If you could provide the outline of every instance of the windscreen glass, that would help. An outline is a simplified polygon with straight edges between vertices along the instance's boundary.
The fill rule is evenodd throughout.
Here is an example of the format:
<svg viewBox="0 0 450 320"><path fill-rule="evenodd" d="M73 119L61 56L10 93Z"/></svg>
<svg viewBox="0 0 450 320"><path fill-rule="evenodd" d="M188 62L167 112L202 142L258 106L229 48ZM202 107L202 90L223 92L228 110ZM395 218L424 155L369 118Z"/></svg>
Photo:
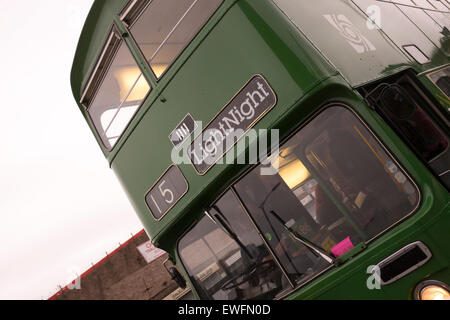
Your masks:
<svg viewBox="0 0 450 320"><path fill-rule="evenodd" d="M179 252L185 266L203 299L235 300L240 299L273 299L285 289L289 288L289 284L264 243L262 238L251 223L234 194L229 190L209 211L215 222L206 216L179 242Z"/></svg>
<svg viewBox="0 0 450 320"><path fill-rule="evenodd" d="M242 177L208 211L215 222L206 216L180 240L179 252L183 262L200 293L204 298L229 299L275 298L289 288L289 284L302 285L333 266L333 260L344 255L360 244L370 241L412 213L418 206L419 194L415 185L375 137L353 112L342 106L332 106L323 111L279 148L279 152L271 156L266 164L260 164Z"/></svg>
<svg viewBox="0 0 450 320"><path fill-rule="evenodd" d="M272 157L271 165L279 170L276 175L262 175L261 166L254 169L233 187L270 246L294 281L302 282L324 270L330 264L295 238L296 234L308 240L332 257L336 258L346 253L362 242L368 241L399 221L415 209L420 199L416 188L407 176L368 130L351 111L343 107L332 107L325 110L280 148L280 152Z"/></svg>

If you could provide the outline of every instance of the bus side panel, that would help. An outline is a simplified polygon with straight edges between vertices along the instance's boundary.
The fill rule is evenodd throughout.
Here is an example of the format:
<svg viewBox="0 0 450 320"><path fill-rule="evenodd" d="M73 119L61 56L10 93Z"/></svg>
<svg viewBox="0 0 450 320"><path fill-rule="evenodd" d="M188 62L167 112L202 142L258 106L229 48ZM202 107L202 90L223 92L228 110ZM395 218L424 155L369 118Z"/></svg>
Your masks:
<svg viewBox="0 0 450 320"><path fill-rule="evenodd" d="M172 131L189 112L196 121L202 121L204 128L215 116L254 75L259 74L265 78L277 96L277 105L257 123L256 128L270 128L274 120L282 116L294 102L325 79L336 73L311 46L308 41L302 39L270 1L240 1L233 6L181 68L162 93L163 99L157 99L152 105L121 149L113 163L112 167L123 185L149 235L154 238L176 218L196 197L208 185L214 183L226 166L216 165L205 176L199 176L190 163L179 166L189 184L189 191L173 209L158 224L152 217L144 200L147 191L172 163L171 154L173 146L168 137Z"/></svg>

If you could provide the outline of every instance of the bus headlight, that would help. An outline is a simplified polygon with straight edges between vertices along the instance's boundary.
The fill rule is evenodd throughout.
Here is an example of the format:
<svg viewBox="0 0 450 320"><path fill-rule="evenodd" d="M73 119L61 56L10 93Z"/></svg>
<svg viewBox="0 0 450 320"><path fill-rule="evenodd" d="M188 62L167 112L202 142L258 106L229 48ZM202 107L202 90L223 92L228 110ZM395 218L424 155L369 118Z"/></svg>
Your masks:
<svg viewBox="0 0 450 320"><path fill-rule="evenodd" d="M416 287L415 292L415 299L420 300L450 300L450 291L448 286L444 283L439 281L432 280L428 280L421 283Z"/></svg>

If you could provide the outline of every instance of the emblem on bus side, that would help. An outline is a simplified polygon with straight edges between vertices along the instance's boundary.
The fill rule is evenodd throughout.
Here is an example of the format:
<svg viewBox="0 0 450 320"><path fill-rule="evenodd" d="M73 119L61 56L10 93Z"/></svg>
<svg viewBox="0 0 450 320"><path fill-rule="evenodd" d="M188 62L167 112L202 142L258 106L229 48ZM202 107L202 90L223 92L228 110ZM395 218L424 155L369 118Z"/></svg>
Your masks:
<svg viewBox="0 0 450 320"><path fill-rule="evenodd" d="M175 148L178 148L194 131L197 127L197 125L192 116L188 113L178 126L175 128L169 136L170 141L171 141Z"/></svg>
<svg viewBox="0 0 450 320"><path fill-rule="evenodd" d="M268 112L276 105L277 98L273 90L266 80L260 75L255 75L232 99L209 124L194 140L187 150L190 159L199 175L203 175L228 151Z"/></svg>
<svg viewBox="0 0 450 320"><path fill-rule="evenodd" d="M376 48L368 38L364 36L362 32L344 15L340 14L331 14L327 15L322 15L335 29L339 31L340 35L349 43L358 54L362 54L368 52L377 50Z"/></svg>

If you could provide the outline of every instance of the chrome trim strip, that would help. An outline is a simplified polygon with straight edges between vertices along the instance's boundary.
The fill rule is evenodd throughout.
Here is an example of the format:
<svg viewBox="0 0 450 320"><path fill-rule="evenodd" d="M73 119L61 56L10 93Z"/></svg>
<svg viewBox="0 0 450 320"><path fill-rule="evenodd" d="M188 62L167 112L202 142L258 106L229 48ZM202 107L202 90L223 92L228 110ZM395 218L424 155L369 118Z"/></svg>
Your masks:
<svg viewBox="0 0 450 320"><path fill-rule="evenodd" d="M92 70L90 74L89 79L85 86L84 87L82 95L80 101L83 105L84 100L86 96L87 92L92 84L92 82L98 69L104 58L111 42L113 38L116 34L114 30L114 27L112 27L109 35L96 64Z"/></svg>
<svg viewBox="0 0 450 320"><path fill-rule="evenodd" d="M123 21L124 19L128 14L134 7L138 1L139 0L132 0L129 4L128 3L124 9L123 9L121 14L120 15L120 20L122 20Z"/></svg>

